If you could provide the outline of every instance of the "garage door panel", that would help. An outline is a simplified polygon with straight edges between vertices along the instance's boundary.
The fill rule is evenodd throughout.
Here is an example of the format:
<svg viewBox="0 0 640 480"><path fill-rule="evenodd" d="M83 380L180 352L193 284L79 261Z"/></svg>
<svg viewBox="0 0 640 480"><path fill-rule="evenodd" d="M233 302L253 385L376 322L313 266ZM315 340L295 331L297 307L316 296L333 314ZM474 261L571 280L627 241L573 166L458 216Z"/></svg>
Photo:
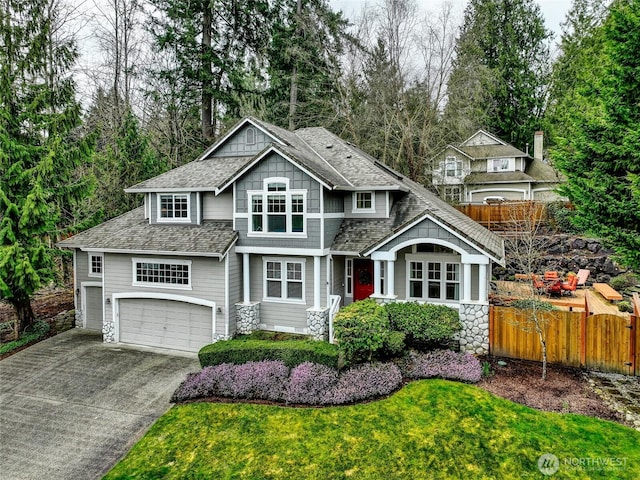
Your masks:
<svg viewBox="0 0 640 480"><path fill-rule="evenodd" d="M119 299L119 342L195 351L212 342L212 307L198 305L179 301L155 299Z"/></svg>

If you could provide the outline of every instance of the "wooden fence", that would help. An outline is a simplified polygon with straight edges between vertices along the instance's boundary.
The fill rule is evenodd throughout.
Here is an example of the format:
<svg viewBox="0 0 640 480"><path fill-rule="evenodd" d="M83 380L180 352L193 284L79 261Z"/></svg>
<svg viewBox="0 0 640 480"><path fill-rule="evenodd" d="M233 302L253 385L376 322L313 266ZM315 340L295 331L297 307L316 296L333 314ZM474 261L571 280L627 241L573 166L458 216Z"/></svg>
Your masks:
<svg viewBox="0 0 640 480"><path fill-rule="evenodd" d="M627 317L613 314L589 314L588 301L584 312L556 311L538 313L546 335L547 355L548 362L592 370L640 376L640 331L640 298L634 298L634 314ZM531 312L508 307L491 306L490 310L489 329L491 355L529 360L542 361L542 352L538 335L533 329L530 319Z"/></svg>
<svg viewBox="0 0 640 480"><path fill-rule="evenodd" d="M528 201L509 201L489 204L469 204L456 206L457 209L477 222L491 230L510 230L513 226L521 225L525 222L543 222L547 220L546 204L542 202Z"/></svg>

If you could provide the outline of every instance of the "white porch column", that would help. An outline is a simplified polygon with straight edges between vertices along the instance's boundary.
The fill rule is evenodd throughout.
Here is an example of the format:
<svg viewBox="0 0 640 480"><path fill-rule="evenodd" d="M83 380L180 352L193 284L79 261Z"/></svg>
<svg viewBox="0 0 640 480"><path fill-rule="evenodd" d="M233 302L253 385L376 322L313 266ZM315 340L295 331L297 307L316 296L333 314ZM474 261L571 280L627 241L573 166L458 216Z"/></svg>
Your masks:
<svg viewBox="0 0 640 480"><path fill-rule="evenodd" d="M487 291L488 280L487 275L487 264L479 264L479 296L478 300L481 302L486 302L488 298Z"/></svg>
<svg viewBox="0 0 640 480"><path fill-rule="evenodd" d="M463 293L461 301L463 303L468 303L471 299L471 263L463 263Z"/></svg>
<svg viewBox="0 0 640 480"><path fill-rule="evenodd" d="M250 303L250 253L243 253L243 302L246 304Z"/></svg>
<svg viewBox="0 0 640 480"><path fill-rule="evenodd" d="M385 271L387 288L386 295L389 297L395 297L395 261L389 259L386 263L386 273Z"/></svg>
<svg viewBox="0 0 640 480"><path fill-rule="evenodd" d="M376 296L380 296L381 294L381 261L379 260L374 260L374 290L373 295Z"/></svg>
<svg viewBox="0 0 640 480"><path fill-rule="evenodd" d="M314 256L314 304L313 308L316 310L320 310L321 302L321 256Z"/></svg>

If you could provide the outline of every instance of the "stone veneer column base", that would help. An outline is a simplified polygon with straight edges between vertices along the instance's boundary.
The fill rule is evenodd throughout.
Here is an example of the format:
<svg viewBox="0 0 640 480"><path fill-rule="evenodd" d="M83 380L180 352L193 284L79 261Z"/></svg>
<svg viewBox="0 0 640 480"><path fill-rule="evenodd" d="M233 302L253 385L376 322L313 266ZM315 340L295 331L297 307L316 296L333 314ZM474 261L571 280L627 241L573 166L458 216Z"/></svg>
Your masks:
<svg viewBox="0 0 640 480"><path fill-rule="evenodd" d="M307 309L307 322L309 333L314 340L319 340L328 341L329 327L329 309L319 310Z"/></svg>
<svg viewBox="0 0 640 480"><path fill-rule="evenodd" d="M107 321L103 323L102 334L103 332L103 343L111 343L115 342L115 323L112 321Z"/></svg>
<svg viewBox="0 0 640 480"><path fill-rule="evenodd" d="M250 303L236 303L236 318L237 334L249 334L254 331L259 329L260 321L260 302L252 302Z"/></svg>
<svg viewBox="0 0 640 480"><path fill-rule="evenodd" d="M489 305L475 304L460 304L459 315L463 327L459 335L460 351L467 352L478 354L487 354L489 351Z"/></svg>

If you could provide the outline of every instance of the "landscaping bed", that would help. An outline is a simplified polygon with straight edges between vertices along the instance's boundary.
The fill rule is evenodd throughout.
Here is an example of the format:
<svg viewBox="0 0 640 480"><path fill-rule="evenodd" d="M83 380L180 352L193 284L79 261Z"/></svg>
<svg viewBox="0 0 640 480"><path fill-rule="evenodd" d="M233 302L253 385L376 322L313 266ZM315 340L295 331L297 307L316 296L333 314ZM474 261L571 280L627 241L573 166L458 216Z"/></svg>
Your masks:
<svg viewBox="0 0 640 480"><path fill-rule="evenodd" d="M555 365L547 365L547 380L541 380L542 367L540 363L528 361L487 356L480 360L490 363L491 375L482 379L477 386L498 396L536 409L552 412L580 414L629 425L625 420L623 415L609 408L606 404L592 389L586 379L583 370ZM502 362L507 365L501 365L497 363Z"/></svg>

